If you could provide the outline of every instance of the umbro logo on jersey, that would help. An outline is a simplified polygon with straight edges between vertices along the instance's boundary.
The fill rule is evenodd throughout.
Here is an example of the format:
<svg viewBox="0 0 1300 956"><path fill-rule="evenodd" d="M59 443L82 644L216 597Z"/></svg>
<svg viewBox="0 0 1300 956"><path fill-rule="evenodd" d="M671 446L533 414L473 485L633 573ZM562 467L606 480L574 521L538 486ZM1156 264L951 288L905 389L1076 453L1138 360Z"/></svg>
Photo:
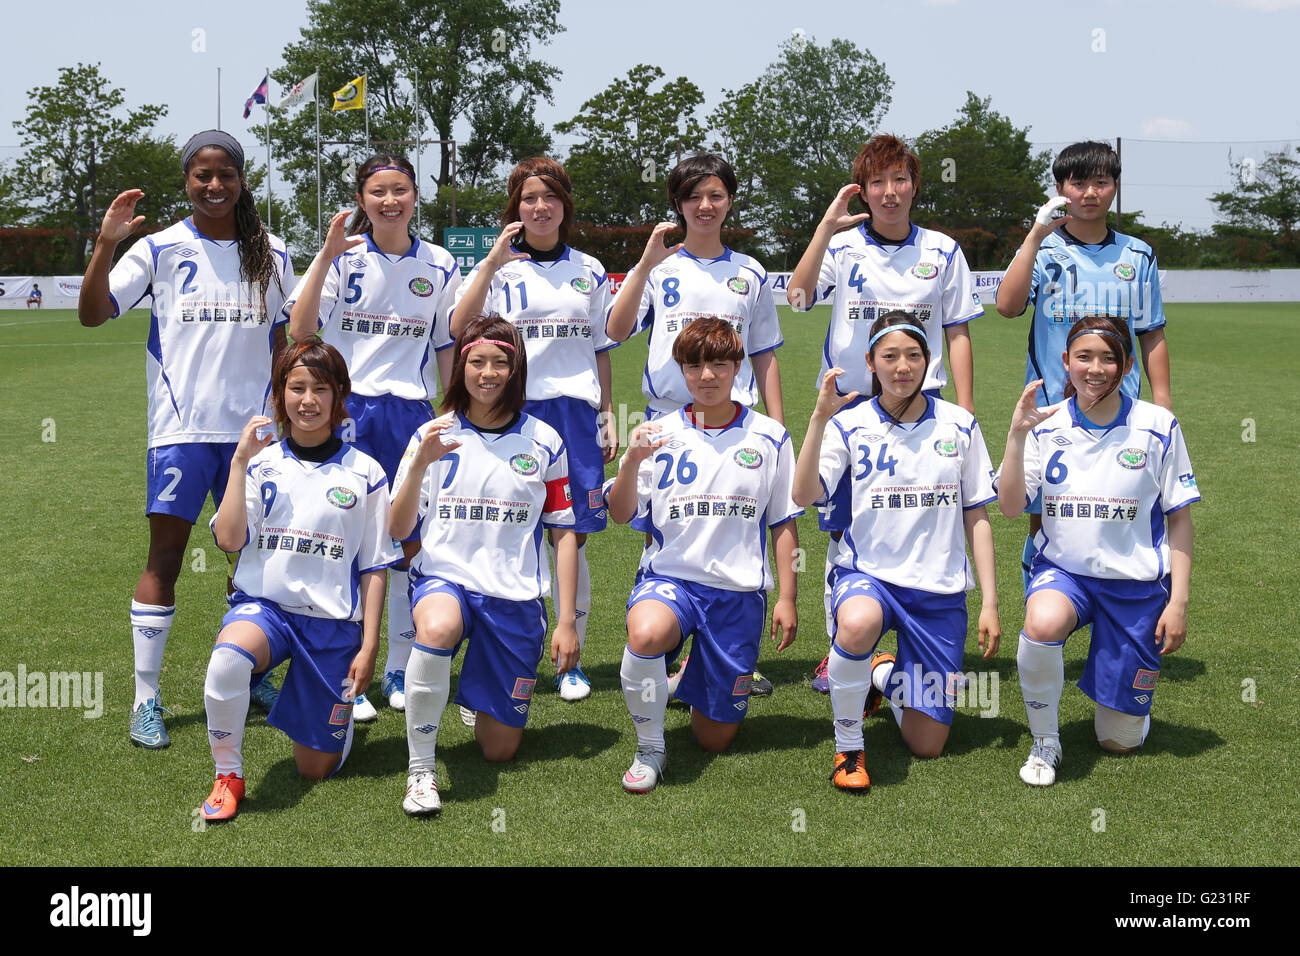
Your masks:
<svg viewBox="0 0 1300 956"><path fill-rule="evenodd" d="M1071 445L1071 440L1063 436L1057 436L1052 439L1054 443L1060 446L1067 446Z"/></svg>
<svg viewBox="0 0 1300 956"><path fill-rule="evenodd" d="M1143 695L1138 695L1133 698L1135 702L1141 705L1147 704L1151 699L1150 695L1142 694Z"/></svg>
<svg viewBox="0 0 1300 956"><path fill-rule="evenodd" d="M748 701L746 699L737 702L733 705L737 711L743 712L747 709L747 705Z"/></svg>
<svg viewBox="0 0 1300 956"><path fill-rule="evenodd" d="M354 268L363 268L365 265L365 260L359 257L349 260L349 265Z"/></svg>
<svg viewBox="0 0 1300 956"><path fill-rule="evenodd" d="M1069 257L1067 254L1059 252L1052 254L1051 258L1055 260L1064 262L1069 261Z"/></svg>
<svg viewBox="0 0 1300 956"><path fill-rule="evenodd" d="M508 281L519 279L522 276L516 271L502 272L501 275L502 279Z"/></svg>
<svg viewBox="0 0 1300 956"><path fill-rule="evenodd" d="M347 733L347 729L341 729L341 730L334 732L331 736L338 740L342 740L346 737Z"/></svg>
<svg viewBox="0 0 1300 956"><path fill-rule="evenodd" d="M437 726L430 723L425 724L414 728L416 731L426 735L437 730Z"/></svg>
<svg viewBox="0 0 1300 956"><path fill-rule="evenodd" d="M529 705L526 703L522 703L512 708L521 714L526 714L528 710Z"/></svg>
<svg viewBox="0 0 1300 956"><path fill-rule="evenodd" d="M209 734L218 740L223 740L231 735L230 731L219 730L215 729L210 729Z"/></svg>
<svg viewBox="0 0 1300 956"><path fill-rule="evenodd" d="M177 254L182 257L187 258L193 258L199 254L196 250L187 248L179 251Z"/></svg>

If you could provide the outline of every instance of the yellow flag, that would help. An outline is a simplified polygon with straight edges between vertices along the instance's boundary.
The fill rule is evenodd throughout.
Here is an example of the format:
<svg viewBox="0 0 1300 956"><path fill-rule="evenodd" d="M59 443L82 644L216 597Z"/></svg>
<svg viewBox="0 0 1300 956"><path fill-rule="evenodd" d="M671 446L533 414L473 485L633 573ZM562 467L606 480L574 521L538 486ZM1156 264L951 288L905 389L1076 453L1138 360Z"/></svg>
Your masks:
<svg viewBox="0 0 1300 956"><path fill-rule="evenodd" d="M333 93L333 100L332 111L364 109L366 97L366 87L367 75L363 74Z"/></svg>

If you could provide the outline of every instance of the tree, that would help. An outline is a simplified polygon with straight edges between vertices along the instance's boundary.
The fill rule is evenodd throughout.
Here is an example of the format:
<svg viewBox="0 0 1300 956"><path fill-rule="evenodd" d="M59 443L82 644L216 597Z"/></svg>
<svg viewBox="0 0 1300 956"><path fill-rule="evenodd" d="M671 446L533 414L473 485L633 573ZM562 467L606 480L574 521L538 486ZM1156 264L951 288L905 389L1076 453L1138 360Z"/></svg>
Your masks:
<svg viewBox="0 0 1300 956"><path fill-rule="evenodd" d="M1029 128L1016 128L1007 117L992 110L990 97L982 99L970 91L954 122L938 130L927 131L917 138L915 146L922 162L922 187L913 209L913 220L957 237L972 269L996 269L1006 265L1025 234L1024 222L1032 217L1045 198L1043 186L1052 157L1048 151L1033 152L1028 136Z"/></svg>
<svg viewBox="0 0 1300 956"><path fill-rule="evenodd" d="M116 194L103 179L105 167L111 170L131 144L144 140L156 121L168 112L163 105L146 105L134 110L126 109L124 90L113 88L95 64L61 68L57 85L30 89L25 119L14 123L26 152L14 170L14 183L22 203L31 208L30 224L87 233L97 230L105 209ZM84 271L86 259L85 243L76 243L65 267L71 273ZM137 178L132 184L162 194L167 188ZM178 162L170 177L172 190L180 178Z"/></svg>
<svg viewBox="0 0 1300 956"><path fill-rule="evenodd" d="M708 121L721 138L714 146L733 162L742 186L735 209L739 223L758 230L770 249L771 264L789 266L796 262L839 188L848 182L853 157L876 129L891 100L892 83L881 63L869 52L842 38L821 46L813 39L799 34L783 42L780 56L759 79L728 93Z"/></svg>
<svg viewBox="0 0 1300 956"><path fill-rule="evenodd" d="M1283 150L1266 154L1263 162L1256 164L1247 159L1235 164L1230 155L1229 164L1235 181L1233 190L1216 193L1210 197L1223 221L1213 225L1215 235L1233 241L1238 261L1254 265L1300 263L1300 235L1296 232L1300 221L1300 161Z"/></svg>
<svg viewBox="0 0 1300 956"><path fill-rule="evenodd" d="M538 97L551 101L551 84L561 75L558 69L532 56L533 44L544 45L563 28L558 23L560 0L474 0L392 0L380 9L366 0L310 0L302 40L284 47L284 66L271 74L284 88L319 70L318 96L324 97L356 76L366 74L371 140L453 139L457 122L471 120L471 140L483 144L473 158L480 178L499 157L484 146L504 129L515 139L537 139L540 129L522 126L518 119L532 117ZM295 208L289 225L300 248L315 242L315 113L310 106L288 115L273 111L272 136L279 172L294 186ZM335 210L354 204L353 191L342 175L347 164L363 160L364 147L326 147L322 159L323 210ZM321 139L363 143L367 119L362 110L331 112L322 105ZM452 183L451 143L442 144L435 174L421 186L424 214L436 213L437 187ZM395 144L393 150L412 154L414 148ZM418 75L418 114L413 82Z"/></svg>
<svg viewBox="0 0 1300 956"><path fill-rule="evenodd" d="M663 219L670 208L665 189L665 177L681 155L697 150L704 141L704 130L695 115L704 98L697 85L682 76L666 83L655 93L650 89L666 76L657 66L639 64L584 103L578 115L555 126L558 133L580 137L582 141L570 149L565 164L574 186L575 218L601 225L637 225Z"/></svg>

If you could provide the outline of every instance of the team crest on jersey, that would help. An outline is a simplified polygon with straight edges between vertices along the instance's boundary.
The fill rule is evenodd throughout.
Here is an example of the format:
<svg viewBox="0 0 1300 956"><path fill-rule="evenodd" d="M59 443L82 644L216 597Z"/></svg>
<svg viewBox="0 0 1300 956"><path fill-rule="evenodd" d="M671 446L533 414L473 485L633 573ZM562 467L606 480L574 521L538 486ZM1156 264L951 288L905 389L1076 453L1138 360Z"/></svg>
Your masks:
<svg viewBox="0 0 1300 956"><path fill-rule="evenodd" d="M327 501L332 505L342 510L349 510L355 506L358 499L356 493L349 489L341 486L337 486L328 490L326 494Z"/></svg>
<svg viewBox="0 0 1300 956"><path fill-rule="evenodd" d="M939 439L934 444L934 449L936 453L942 457L950 458L954 458L958 456L958 449L955 441L946 439Z"/></svg>
<svg viewBox="0 0 1300 956"><path fill-rule="evenodd" d="M1190 489L1199 489L1193 473L1189 472L1178 475L1181 486Z"/></svg>
<svg viewBox="0 0 1300 956"><path fill-rule="evenodd" d="M593 285L590 279L583 277L576 277L570 281L571 287L580 293L586 295L591 293Z"/></svg>
<svg viewBox="0 0 1300 956"><path fill-rule="evenodd" d="M331 715L328 722L332 725L346 725L349 721L353 705L350 703L333 704Z"/></svg>
<svg viewBox="0 0 1300 956"><path fill-rule="evenodd" d="M935 278L938 274L938 267L932 263L923 262L915 265L909 270L913 276L920 279L927 280Z"/></svg>
<svg viewBox="0 0 1300 956"><path fill-rule="evenodd" d="M1145 690L1154 690L1156 684L1158 679L1159 672L1155 670L1143 669L1138 669L1132 686L1134 689Z"/></svg>
<svg viewBox="0 0 1300 956"><path fill-rule="evenodd" d="M1147 455L1144 450L1136 448L1124 448L1118 454L1116 460L1121 466L1127 469L1134 470L1142 469L1145 465L1147 460Z"/></svg>
<svg viewBox="0 0 1300 956"><path fill-rule="evenodd" d="M1126 263L1120 263L1115 266L1113 271L1115 276L1124 281L1133 281L1136 275L1136 271L1133 265Z"/></svg>
<svg viewBox="0 0 1300 956"><path fill-rule="evenodd" d="M521 475L528 476L538 473L539 468L539 464L536 458L525 453L520 453L510 457L509 464L512 470Z"/></svg>
<svg viewBox="0 0 1300 956"><path fill-rule="evenodd" d="M750 694L753 680L751 673L737 677L732 693L733 696L744 696Z"/></svg>
<svg viewBox="0 0 1300 956"><path fill-rule="evenodd" d="M746 469L756 469L761 466L763 460L761 454L757 449L745 447L737 450L733 458L735 463Z"/></svg>
<svg viewBox="0 0 1300 956"><path fill-rule="evenodd" d="M434 288L432 281L426 277L421 276L412 279L408 286L410 292L417 296L423 298L432 295Z"/></svg>
<svg viewBox="0 0 1300 956"><path fill-rule="evenodd" d="M536 679L532 678L518 678L511 693L512 699L529 700L533 695Z"/></svg>
<svg viewBox="0 0 1300 956"><path fill-rule="evenodd" d="M728 289L739 295L746 295L749 290L749 284L747 280L738 276L728 280L726 284Z"/></svg>

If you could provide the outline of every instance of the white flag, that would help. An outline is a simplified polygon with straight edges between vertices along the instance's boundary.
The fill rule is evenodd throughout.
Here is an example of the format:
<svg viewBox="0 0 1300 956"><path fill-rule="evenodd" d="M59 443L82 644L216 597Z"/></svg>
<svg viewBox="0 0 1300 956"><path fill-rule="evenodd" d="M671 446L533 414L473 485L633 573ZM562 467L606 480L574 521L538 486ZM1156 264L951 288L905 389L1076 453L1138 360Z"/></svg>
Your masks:
<svg viewBox="0 0 1300 956"><path fill-rule="evenodd" d="M279 108L289 108L296 107L315 97L318 73L313 73L293 86L279 103Z"/></svg>

